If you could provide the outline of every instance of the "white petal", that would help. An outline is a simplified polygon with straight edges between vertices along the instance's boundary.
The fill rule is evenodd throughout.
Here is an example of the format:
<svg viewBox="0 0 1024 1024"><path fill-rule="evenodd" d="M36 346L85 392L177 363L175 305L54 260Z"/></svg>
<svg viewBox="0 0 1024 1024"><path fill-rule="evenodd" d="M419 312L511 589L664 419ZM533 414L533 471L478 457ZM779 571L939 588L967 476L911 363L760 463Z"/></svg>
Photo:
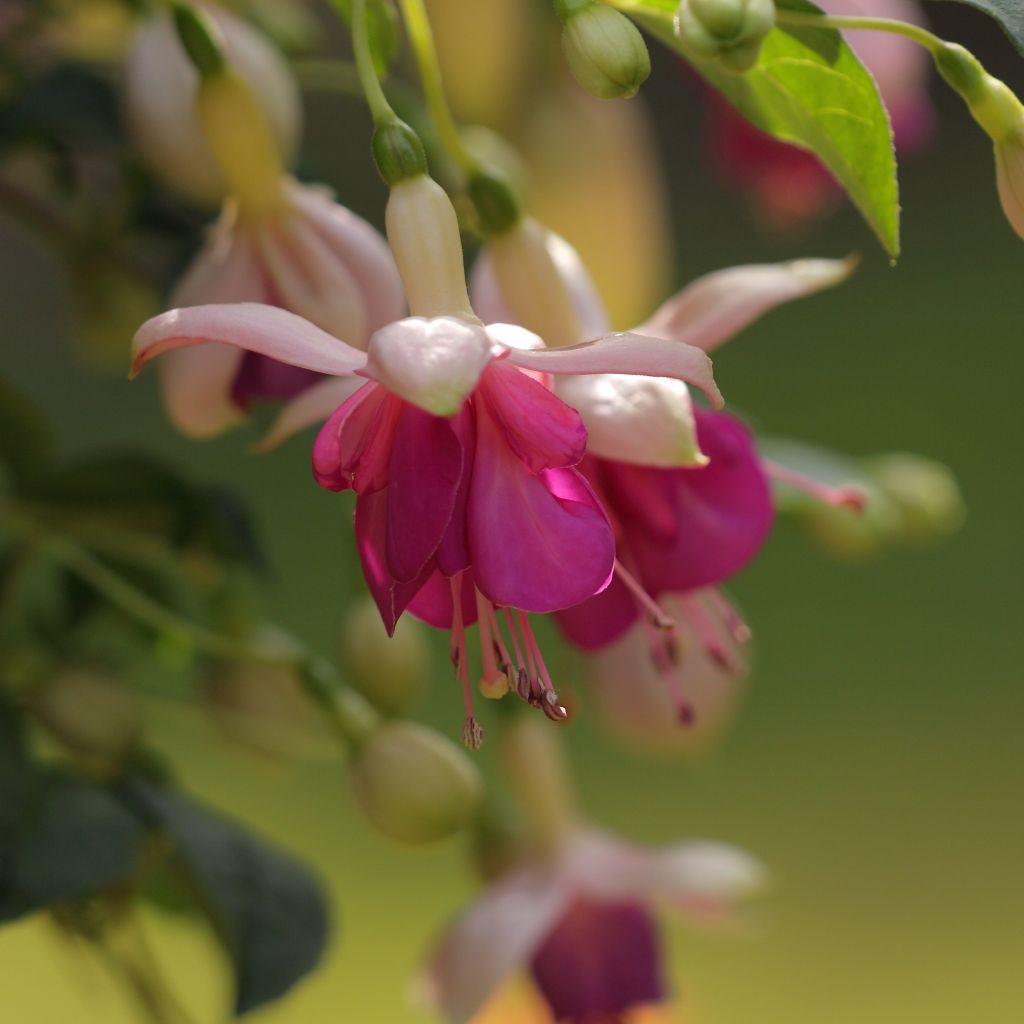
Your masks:
<svg viewBox="0 0 1024 1024"><path fill-rule="evenodd" d="M527 966L532 955L567 909L573 893L557 873L538 869L527 869L508 876L490 888L455 921L442 938L421 980L422 993L428 1003L441 1011L452 1024L463 1024L471 1019L501 984L516 970Z"/></svg>
<svg viewBox="0 0 1024 1024"><path fill-rule="evenodd" d="M612 373L673 378L693 384L705 392L716 408L725 404L714 380L710 358L698 348L636 333L617 333L565 348L530 351L507 350L509 361L520 367L553 374L601 374Z"/></svg>
<svg viewBox="0 0 1024 1024"><path fill-rule="evenodd" d="M365 375L378 381L395 394L437 416L449 416L457 413L466 397L473 391L481 374L493 357L493 344L483 327L452 316L410 317L391 324L375 332L368 347Z"/></svg>
<svg viewBox="0 0 1024 1024"><path fill-rule="evenodd" d="M266 434L258 444L257 451L270 451L295 434L309 427L323 422L360 387L369 386L363 377L351 376L325 379L312 385L284 405Z"/></svg>
<svg viewBox="0 0 1024 1024"><path fill-rule="evenodd" d="M837 285L849 277L856 265L856 260L803 259L786 263L742 266L711 273L695 281L661 306L648 321L636 329L638 333L696 346L710 352L766 312L785 302Z"/></svg>
<svg viewBox="0 0 1024 1024"><path fill-rule="evenodd" d="M592 454L608 459L640 465L667 467L706 465L707 459L699 450L692 404L688 388L682 381L659 377L607 374L583 377L564 377L557 384L557 393L565 402L579 411L588 433L587 449Z"/></svg>
<svg viewBox="0 0 1024 1024"><path fill-rule="evenodd" d="M198 306L172 310L148 321L137 332L133 342L132 377L149 360L166 351L215 342L266 355L282 362L327 374L340 375L354 373L366 365L366 355L297 316L279 308L255 303L231 304Z"/></svg>

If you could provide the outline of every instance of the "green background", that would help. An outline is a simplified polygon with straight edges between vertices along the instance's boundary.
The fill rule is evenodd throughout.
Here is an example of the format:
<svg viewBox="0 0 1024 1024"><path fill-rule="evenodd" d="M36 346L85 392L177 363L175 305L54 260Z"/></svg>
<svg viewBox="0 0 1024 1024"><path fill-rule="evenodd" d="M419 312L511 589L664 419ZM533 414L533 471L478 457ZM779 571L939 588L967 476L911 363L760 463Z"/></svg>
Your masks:
<svg viewBox="0 0 1024 1024"><path fill-rule="evenodd" d="M756 677L734 728L718 751L698 763L649 762L623 752L583 720L568 732L584 803L594 818L629 836L657 842L684 836L717 837L757 851L777 879L748 936L705 935L667 924L681 1020L710 1024L1007 1024L1024 1019L1024 911L1021 741L1022 422L1024 247L1003 222L995 196L990 147L956 103L940 95L940 128L931 149L903 167L904 256L894 269L848 207L803 238L782 241L758 235L741 203L714 183L701 162L697 108L670 61L661 60L650 89L673 196L680 282L729 263L862 251L863 264L849 285L776 312L721 352L715 363L722 390L766 432L807 438L855 455L895 449L918 451L949 463L961 480L970 511L964 531L940 548L894 552L870 563L839 563L813 549L795 527L783 523L759 560L732 588L756 633ZM226 748L202 715L188 705L154 701L148 708L160 746L172 754L186 785L309 858L329 882L338 918L337 934L323 969L281 1004L252 1018L268 1022L406 1021L406 986L431 934L474 889L460 843L421 854L395 849L371 833L352 809L342 760L330 755L277 765ZM346 505L312 484L303 441L266 458L251 457L245 432L202 446L177 438L158 413L154 373L133 384L77 365L69 353L68 290L58 264L27 236L4 226L0 256L0 306L5 326L3 369L51 411L70 450L143 441L201 478L229 482L253 502L274 569L268 588L272 611L322 650L331 652L353 578ZM0 931L1 1017L38 1024L132 1020L101 974L34 920ZM212 940L177 923L156 922L157 949L202 1020L215 1020L227 985ZM940 4L938 26L973 41L1019 91L1024 75L1004 39L981 18ZM340 168L313 151L307 164L365 211L377 210L382 196L369 181L362 147ZM424 713L450 735L460 727L457 689L440 662ZM333 110L314 107L312 135L365 130L362 122L338 129Z"/></svg>

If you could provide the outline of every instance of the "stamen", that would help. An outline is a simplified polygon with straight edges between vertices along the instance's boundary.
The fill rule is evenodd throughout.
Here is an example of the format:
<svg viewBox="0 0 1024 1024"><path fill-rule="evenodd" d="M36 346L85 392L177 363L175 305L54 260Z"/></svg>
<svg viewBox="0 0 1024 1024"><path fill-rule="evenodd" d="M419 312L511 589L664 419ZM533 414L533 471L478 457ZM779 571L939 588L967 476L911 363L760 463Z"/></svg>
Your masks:
<svg viewBox="0 0 1024 1024"><path fill-rule="evenodd" d="M752 638L752 632L735 607L719 588L709 588L705 593L716 611L723 620L732 638L738 646L745 646Z"/></svg>
<svg viewBox="0 0 1024 1024"><path fill-rule="evenodd" d="M471 716L466 718L463 729L462 738L464 745L469 749L475 751L479 750L483 744L484 732L482 727L474 717Z"/></svg>
<svg viewBox="0 0 1024 1024"><path fill-rule="evenodd" d="M491 617L489 613L489 603L477 589L475 594L483 674L478 685L483 695L491 699L499 699L508 692L509 686L506 674L498 666L496 656L498 649L491 632Z"/></svg>
<svg viewBox="0 0 1024 1024"><path fill-rule="evenodd" d="M519 610L518 614L525 647L532 671L536 673L533 678L535 701L549 718L555 721L565 720L568 716L567 710L562 706L555 689L538 643L527 618L523 612Z"/></svg>
<svg viewBox="0 0 1024 1024"><path fill-rule="evenodd" d="M674 628L675 624L674 620L666 614L636 578L616 559L614 565L614 572L629 590L640 605L647 613L651 621L656 627L667 630Z"/></svg>
<svg viewBox="0 0 1024 1024"><path fill-rule="evenodd" d="M451 657L456 669L456 676L462 687L465 712L466 716L462 736L464 744L471 750L479 750L483 740L483 730L475 718L469 677L465 630L463 621L461 592L463 575L461 573L450 580L453 607L452 626Z"/></svg>
<svg viewBox="0 0 1024 1024"><path fill-rule="evenodd" d="M770 460L762 460L762 467L770 478L793 488L827 505L834 507L845 507L857 512L864 512L868 497L861 488L854 486L832 486Z"/></svg>
<svg viewBox="0 0 1024 1024"><path fill-rule="evenodd" d="M685 726L691 725L696 719L696 713L692 704L686 697L679 665L680 654L678 634L673 633L667 634L656 629L651 623L644 621L644 629L647 636L651 658L675 710L678 721Z"/></svg>
<svg viewBox="0 0 1024 1024"><path fill-rule="evenodd" d="M737 670L734 658L722 640L721 634L709 616L698 597L692 594L683 594L681 600L687 617L705 651L710 658L725 671L732 672Z"/></svg>

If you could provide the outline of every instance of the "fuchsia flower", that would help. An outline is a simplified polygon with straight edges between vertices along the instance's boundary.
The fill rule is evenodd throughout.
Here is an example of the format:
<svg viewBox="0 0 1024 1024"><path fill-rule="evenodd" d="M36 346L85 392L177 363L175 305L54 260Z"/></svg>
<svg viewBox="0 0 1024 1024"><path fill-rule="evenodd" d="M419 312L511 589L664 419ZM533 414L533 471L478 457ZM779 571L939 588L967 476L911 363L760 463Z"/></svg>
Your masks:
<svg viewBox="0 0 1024 1024"><path fill-rule="evenodd" d="M721 583L744 567L763 545L775 518L768 473L745 426L731 415L693 407L685 383L608 375L557 383L558 394L578 410L589 433L588 455L580 467L609 515L616 538L616 573L608 587L588 600L557 612L557 621L569 639L586 650L597 650L614 642L639 621L648 632L651 655L676 693L679 713L687 721L693 714L677 678L678 644L671 633L673 623L657 603L664 595L681 594L681 610L708 653L726 669L732 664L725 652L748 639L748 630L718 591L709 591L722 613L712 616L689 594ZM848 262L808 260L779 265L739 267L702 277L667 302L636 332L710 351L776 304L837 284L850 273ZM564 283L579 323L598 330L608 321L584 268L568 244L549 233L547 245L551 264ZM489 318L509 316L486 253L474 273L474 305Z"/></svg>
<svg viewBox="0 0 1024 1024"><path fill-rule="evenodd" d="M751 196L766 221L779 228L794 228L821 214L840 201L843 192L826 168L813 154L775 139L753 126L717 93L710 92L710 147L714 162L728 182ZM891 119L896 147L903 156L919 150L927 141L932 129L934 112L927 95L927 78L930 61L926 51L906 38L885 32L853 31L843 33L853 49L875 79ZM912 0L820 0L818 5L825 13L890 18L923 25L925 21L919 4Z"/></svg>
<svg viewBox="0 0 1024 1024"><path fill-rule="evenodd" d="M465 627L478 620L484 679L492 684L510 673L521 695L555 717L564 716L525 613L563 610L601 591L611 579L615 558L613 530L587 479L575 468L584 456L586 432L578 414L542 384L543 374L656 374L697 384L718 405L721 401L706 354L693 346L632 334L609 334L572 347L545 351L540 339L521 328L504 325L489 328L456 316L410 317L375 331L365 354L285 310L254 304L200 306L172 311L145 323L136 336L133 373L155 355L215 344L270 357L289 365L334 376L284 409L275 437L320 420L332 410L314 445L313 462L317 482L331 490L353 489L358 495L355 519L357 542L367 581L389 631L406 608L435 625L451 629L453 657L466 698L467 742L477 746L481 737L470 704ZM498 619L499 609L512 639L507 648ZM370 381L350 394L353 373Z"/></svg>
<svg viewBox="0 0 1024 1024"><path fill-rule="evenodd" d="M363 349L373 331L403 316L406 307L401 280L385 239L370 224L333 200L326 189L284 178L280 206L250 213L230 200L198 256L171 298L173 307L254 301L285 308ZM211 436L239 422L253 400L291 398L319 380L318 373L229 346L213 345L174 352L161 363L162 398L170 418L186 435Z"/></svg>
<svg viewBox="0 0 1024 1024"><path fill-rule="evenodd" d="M530 863L500 877L451 925L438 944L424 977L425 996L454 1024L468 1022L512 973L528 968L558 1021L581 1022L613 1019L635 1007L663 1001L666 994L661 962L661 943L654 917L657 904L664 904L695 921L728 920L738 902L764 886L765 870L753 857L733 847L712 841L691 841L661 849L646 848L591 829L578 827L553 858Z"/></svg>

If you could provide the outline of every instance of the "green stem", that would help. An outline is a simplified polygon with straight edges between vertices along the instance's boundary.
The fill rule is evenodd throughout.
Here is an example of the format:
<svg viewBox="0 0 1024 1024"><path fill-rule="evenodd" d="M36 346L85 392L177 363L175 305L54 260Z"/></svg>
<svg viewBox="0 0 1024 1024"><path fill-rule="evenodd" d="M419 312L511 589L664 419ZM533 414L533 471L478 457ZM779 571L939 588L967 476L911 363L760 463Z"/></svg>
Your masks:
<svg viewBox="0 0 1024 1024"><path fill-rule="evenodd" d="M375 67L370 46L368 21L366 7L366 0L352 0L352 34L357 76L371 113L375 126L396 122L398 118L385 95Z"/></svg>
<svg viewBox="0 0 1024 1024"><path fill-rule="evenodd" d="M48 554L120 610L159 633L184 639L197 650L214 657L237 662L292 668L297 672L303 685L325 712L339 736L350 746L358 745L376 725L376 714L362 697L344 685L331 664L308 651L294 638L286 636L276 645L256 645L222 634L184 618L140 590L96 557L86 548L67 537L50 533L30 520L9 514L3 523L39 550Z"/></svg>
<svg viewBox="0 0 1024 1024"><path fill-rule="evenodd" d="M886 32L903 36L914 41L934 54L945 45L941 39L932 33L918 26L893 19L872 17L825 15L778 9L776 15L777 23L818 28L866 30Z"/></svg>
<svg viewBox="0 0 1024 1024"><path fill-rule="evenodd" d="M438 58L431 27L423 0L399 0L409 39L415 54L426 101L442 144L463 171L470 176L479 171L479 163L463 143L446 97Z"/></svg>

